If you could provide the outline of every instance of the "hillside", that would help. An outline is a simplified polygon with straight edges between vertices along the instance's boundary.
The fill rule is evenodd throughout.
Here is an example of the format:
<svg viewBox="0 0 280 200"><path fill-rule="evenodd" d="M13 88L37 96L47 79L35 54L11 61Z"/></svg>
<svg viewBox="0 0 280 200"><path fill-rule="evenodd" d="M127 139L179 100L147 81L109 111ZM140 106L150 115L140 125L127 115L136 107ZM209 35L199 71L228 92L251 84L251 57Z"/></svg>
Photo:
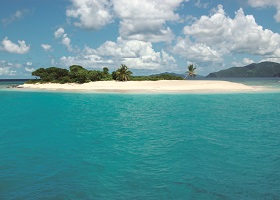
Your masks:
<svg viewBox="0 0 280 200"><path fill-rule="evenodd" d="M176 76L189 79L195 79L192 77L185 77L187 76L186 72L185 74L181 74L166 72L163 73L150 75L152 76L165 75L169 75ZM200 78L204 78L204 76L198 74L197 73L195 78L197 79Z"/></svg>
<svg viewBox="0 0 280 200"><path fill-rule="evenodd" d="M259 63L255 63L242 67L234 67L224 70L219 71L217 72L211 73L205 78L215 78L234 77L279 77L280 75L280 65L279 63L271 62L263 62Z"/></svg>

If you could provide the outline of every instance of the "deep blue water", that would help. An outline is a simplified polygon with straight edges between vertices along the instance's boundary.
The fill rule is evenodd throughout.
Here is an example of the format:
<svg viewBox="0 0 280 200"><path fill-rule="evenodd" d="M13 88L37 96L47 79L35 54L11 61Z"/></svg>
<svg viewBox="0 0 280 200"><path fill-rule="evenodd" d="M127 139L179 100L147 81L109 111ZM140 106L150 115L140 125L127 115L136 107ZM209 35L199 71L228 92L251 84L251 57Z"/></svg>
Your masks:
<svg viewBox="0 0 280 200"><path fill-rule="evenodd" d="M30 80L28 79L0 79L0 90L3 90L8 88L12 88L18 85L24 84L27 80Z"/></svg>
<svg viewBox="0 0 280 200"><path fill-rule="evenodd" d="M137 94L94 94L39 92L22 92L10 90L0 90L0 199L147 199L280 199L280 105L280 92L267 93L229 94Z"/></svg>

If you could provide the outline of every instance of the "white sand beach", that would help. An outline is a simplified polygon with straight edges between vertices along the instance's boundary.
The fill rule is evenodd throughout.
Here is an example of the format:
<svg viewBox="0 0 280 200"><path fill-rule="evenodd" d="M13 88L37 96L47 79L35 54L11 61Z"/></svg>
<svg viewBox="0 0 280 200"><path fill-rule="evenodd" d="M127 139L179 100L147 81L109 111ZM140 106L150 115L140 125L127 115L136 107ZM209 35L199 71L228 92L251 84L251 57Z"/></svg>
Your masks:
<svg viewBox="0 0 280 200"><path fill-rule="evenodd" d="M249 86L243 84L230 82L226 81L200 80L162 80L160 81L130 81L126 82L110 81L102 81L79 84L72 83L62 84L51 83L43 84L26 84L18 86L18 88L29 89L49 90L66 91L77 91L100 92L116 92L125 93L129 92L134 93L178 93L207 92L237 92L256 91L263 90L260 88Z"/></svg>

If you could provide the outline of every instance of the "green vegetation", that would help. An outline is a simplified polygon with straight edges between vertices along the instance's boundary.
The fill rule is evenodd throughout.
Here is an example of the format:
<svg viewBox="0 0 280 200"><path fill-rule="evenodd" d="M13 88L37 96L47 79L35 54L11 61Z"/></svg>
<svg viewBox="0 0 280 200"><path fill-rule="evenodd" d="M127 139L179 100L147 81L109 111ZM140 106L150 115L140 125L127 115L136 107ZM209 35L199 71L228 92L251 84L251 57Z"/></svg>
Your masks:
<svg viewBox="0 0 280 200"><path fill-rule="evenodd" d="M150 81L167 80L184 80L184 78L182 76L170 74L165 73L163 74L154 75L146 76L133 76L132 75L131 80L136 81Z"/></svg>
<svg viewBox="0 0 280 200"><path fill-rule="evenodd" d="M217 72L211 73L205 78L214 78L233 77L275 77L280 75L280 65L279 63L269 62L262 62L257 64L255 63L242 67L234 67L224 70L219 71Z"/></svg>
<svg viewBox="0 0 280 200"><path fill-rule="evenodd" d="M30 80L25 83L31 84L38 83L62 83L60 84L69 83L84 83L94 81L105 81L109 80L126 81L132 80L133 81L140 81L149 80L153 81L160 80L183 80L183 77L170 74L163 74L147 76L132 76L132 73L126 65L121 65L117 70L112 72L112 74L109 73L109 69L104 66L103 71L95 70L88 70L78 65L73 65L69 67L69 70L55 67L44 68L40 68L32 72L32 76L36 76L36 79Z"/></svg>
<svg viewBox="0 0 280 200"><path fill-rule="evenodd" d="M43 83L49 82L54 83L62 83L60 84L69 83L84 83L92 81L112 80L112 77L107 67L103 68L103 71L95 70L88 70L78 65L73 65L69 67L70 70L58 68L56 67L44 68L40 68L32 72L32 76L35 76L41 78L39 79L31 80L26 83L34 83L38 82Z"/></svg>
<svg viewBox="0 0 280 200"><path fill-rule="evenodd" d="M116 80L121 81L128 81L130 77L133 73L130 71L129 70L127 66L125 65L121 65L121 67L117 69L116 74L115 72L115 76Z"/></svg>
<svg viewBox="0 0 280 200"><path fill-rule="evenodd" d="M188 66L187 76L185 77L190 77L195 78L196 77L196 73L194 71L197 69L192 65L194 64L192 64Z"/></svg>

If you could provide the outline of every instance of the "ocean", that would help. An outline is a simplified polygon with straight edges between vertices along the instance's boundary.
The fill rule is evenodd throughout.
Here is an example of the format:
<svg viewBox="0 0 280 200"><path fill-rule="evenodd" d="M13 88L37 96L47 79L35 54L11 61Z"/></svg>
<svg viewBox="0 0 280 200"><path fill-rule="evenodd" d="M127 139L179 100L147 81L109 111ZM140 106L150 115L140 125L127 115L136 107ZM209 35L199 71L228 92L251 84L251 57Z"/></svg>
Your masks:
<svg viewBox="0 0 280 200"><path fill-rule="evenodd" d="M280 199L280 95L280 91L255 93L209 94L131 94L48 92L30 92L6 87L14 83L2 84L0 96L0 200L37 199L148 199L200 199L204 200L229 199ZM251 85L255 85L261 81L269 87L278 88L279 79L251 81Z"/></svg>

